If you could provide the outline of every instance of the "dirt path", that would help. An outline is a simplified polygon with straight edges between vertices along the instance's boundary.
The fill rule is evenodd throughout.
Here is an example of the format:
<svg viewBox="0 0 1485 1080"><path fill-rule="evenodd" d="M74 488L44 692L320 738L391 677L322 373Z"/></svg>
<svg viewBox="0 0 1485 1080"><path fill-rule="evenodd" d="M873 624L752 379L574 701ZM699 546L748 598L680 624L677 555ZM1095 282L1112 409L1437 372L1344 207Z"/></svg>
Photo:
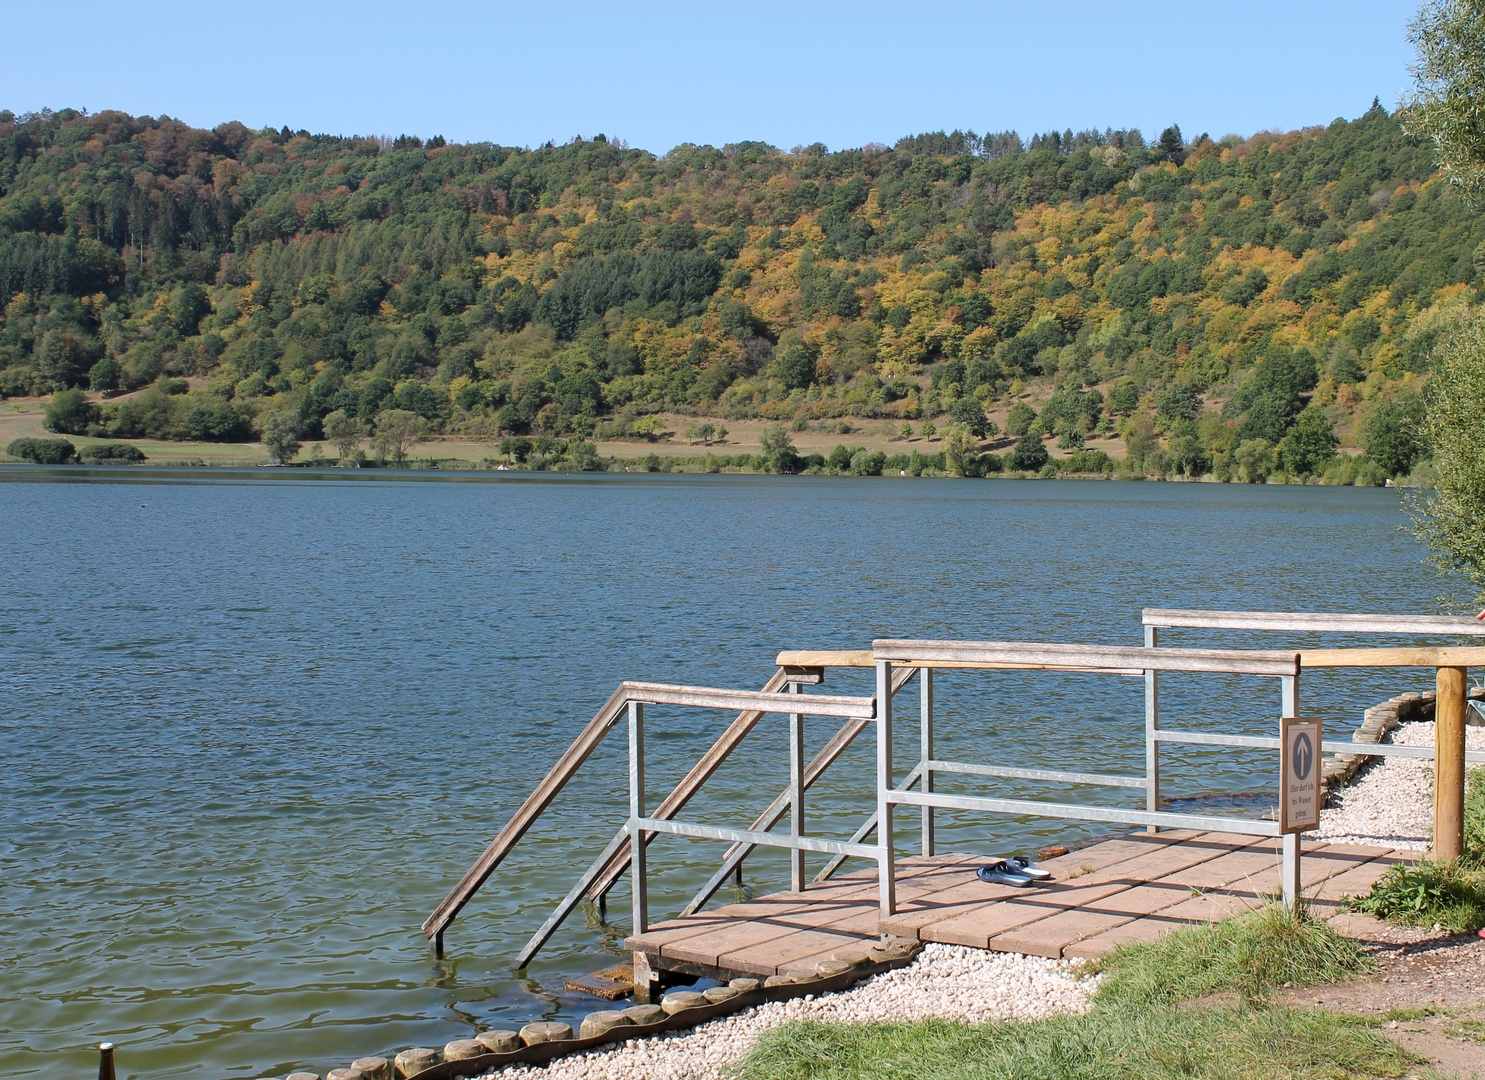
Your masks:
<svg viewBox="0 0 1485 1080"><path fill-rule="evenodd" d="M1420 1056L1447 1076L1465 1078L1485 1075L1485 941L1473 933L1457 935L1425 928L1399 927L1360 915L1346 914L1332 920L1337 929L1359 940L1377 960L1377 972L1369 978L1285 992L1284 1003L1374 1018L1381 1032Z"/></svg>

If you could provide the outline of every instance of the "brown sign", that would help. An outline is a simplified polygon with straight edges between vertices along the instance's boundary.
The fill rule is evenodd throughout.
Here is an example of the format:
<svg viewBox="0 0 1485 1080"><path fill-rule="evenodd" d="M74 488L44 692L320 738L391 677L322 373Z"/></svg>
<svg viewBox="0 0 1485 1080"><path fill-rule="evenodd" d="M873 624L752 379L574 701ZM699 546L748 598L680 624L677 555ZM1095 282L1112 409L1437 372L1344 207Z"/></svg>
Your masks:
<svg viewBox="0 0 1485 1080"><path fill-rule="evenodd" d="M1281 771L1279 804L1281 833L1296 833L1318 828L1324 789L1320 781L1322 757L1321 751L1322 723L1319 719L1286 717L1281 719Z"/></svg>

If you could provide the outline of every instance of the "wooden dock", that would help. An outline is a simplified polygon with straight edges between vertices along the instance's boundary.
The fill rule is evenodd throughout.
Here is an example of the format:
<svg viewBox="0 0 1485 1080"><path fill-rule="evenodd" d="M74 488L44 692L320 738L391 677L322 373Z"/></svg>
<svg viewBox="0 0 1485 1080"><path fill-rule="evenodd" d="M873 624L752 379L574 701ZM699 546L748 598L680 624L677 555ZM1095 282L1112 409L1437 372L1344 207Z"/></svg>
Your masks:
<svg viewBox="0 0 1485 1080"><path fill-rule="evenodd" d="M625 946L652 969L718 978L788 974L806 970L844 950L861 950L877 942L882 935L1050 957L1095 957L1125 941L1148 940L1174 928L1221 919L1254 906L1280 889L1280 839L1174 829L1157 834L1133 833L1045 861L1055 880L1030 890L981 883L974 872L989 859L985 855L953 854L903 859L897 863L898 910L890 919L880 920L875 868L796 892L781 892L654 925L647 933L628 938ZM1334 911L1344 895L1364 895L1375 880L1406 856L1391 849L1315 842L1303 845L1304 895L1315 909Z"/></svg>

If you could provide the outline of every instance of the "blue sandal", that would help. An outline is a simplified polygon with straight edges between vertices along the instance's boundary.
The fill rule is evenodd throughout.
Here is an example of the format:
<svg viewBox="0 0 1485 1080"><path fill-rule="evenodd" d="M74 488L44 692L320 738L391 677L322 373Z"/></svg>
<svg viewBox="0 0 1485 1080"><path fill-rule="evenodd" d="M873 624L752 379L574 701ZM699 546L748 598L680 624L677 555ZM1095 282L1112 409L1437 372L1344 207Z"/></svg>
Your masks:
<svg viewBox="0 0 1485 1080"><path fill-rule="evenodd" d="M1050 881L1053 876L1052 872L1034 864L1028 857L1017 855L1006 861L1011 863L1015 871L1034 880L1043 881Z"/></svg>
<svg viewBox="0 0 1485 1080"><path fill-rule="evenodd" d="M1011 862L1002 860L979 868L976 873L979 879L987 883L1004 885L1017 888L1032 888L1032 879Z"/></svg>

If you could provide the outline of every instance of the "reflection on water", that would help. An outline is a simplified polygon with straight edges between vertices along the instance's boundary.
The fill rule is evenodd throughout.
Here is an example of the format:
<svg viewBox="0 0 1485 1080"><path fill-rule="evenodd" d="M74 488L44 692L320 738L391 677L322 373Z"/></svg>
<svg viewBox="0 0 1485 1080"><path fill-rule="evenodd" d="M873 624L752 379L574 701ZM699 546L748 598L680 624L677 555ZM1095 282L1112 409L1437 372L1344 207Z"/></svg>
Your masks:
<svg viewBox="0 0 1485 1080"><path fill-rule="evenodd" d="M438 1045L473 1029L586 1012L593 1002L560 989L565 978L612 964L623 935L627 886L610 897L611 924L575 916L521 980L507 962L623 819L623 739L607 744L448 932L448 956L435 962L416 927L622 678L760 687L778 649L866 647L874 636L1140 643L1140 606L1427 611L1435 592L1390 492L1346 489L1006 481L965 482L716 477L376 477L0 470L7 543L0 710L8 767L0 776L0 1051L17 1076L89 1068L88 1043L113 1038L123 1073L154 1078L275 1075L411 1045ZM1111 676L960 672L938 679L941 757L1135 775L1143 771L1141 681ZM687 812L694 820L745 825L785 784L784 720L768 717ZM1279 701L1273 681L1173 676L1162 682L1164 715L1203 730L1269 734ZM1165 792L1175 805L1216 792L1246 813L1240 794L1272 785L1272 756L1210 747L1167 748ZM1102 825L942 813L941 845L990 854L1100 836ZM849 749L809 796L809 829L845 838L873 808L870 735ZM666 791L729 719L695 710L651 710L651 790ZM721 846L669 837L654 845L652 911L677 911L711 872ZM1348 728L1371 702L1412 686L1365 673L1305 678L1303 710ZM940 789L1066 798L1051 785L957 777ZM762 852L747 864L746 888L762 891L788 879L782 852ZM1273 636L1171 631L1170 644L1276 647ZM870 693L870 672L832 672L826 692ZM900 701L903 762L914 758L914 687ZM1079 788L1092 802L1138 806L1140 792ZM810 720L810 751L835 728Z"/></svg>

